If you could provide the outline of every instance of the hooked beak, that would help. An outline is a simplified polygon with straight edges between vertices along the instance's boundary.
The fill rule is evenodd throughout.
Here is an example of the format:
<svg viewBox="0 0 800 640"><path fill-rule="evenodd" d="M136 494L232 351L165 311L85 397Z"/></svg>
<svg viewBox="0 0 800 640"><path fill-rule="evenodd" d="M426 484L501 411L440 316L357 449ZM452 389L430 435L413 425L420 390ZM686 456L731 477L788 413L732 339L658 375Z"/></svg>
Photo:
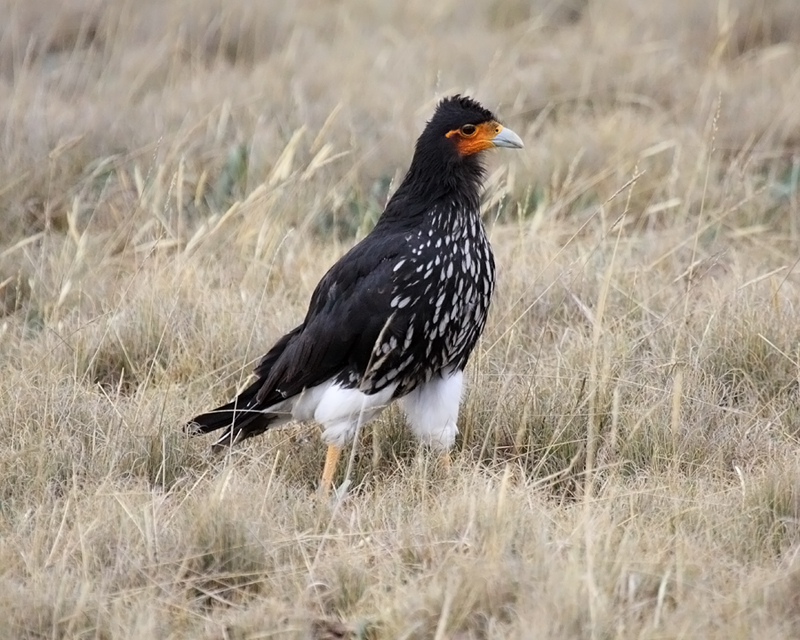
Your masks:
<svg viewBox="0 0 800 640"><path fill-rule="evenodd" d="M522 139L514 132L510 129L506 128L502 128L491 140L493 146L519 149L524 147Z"/></svg>

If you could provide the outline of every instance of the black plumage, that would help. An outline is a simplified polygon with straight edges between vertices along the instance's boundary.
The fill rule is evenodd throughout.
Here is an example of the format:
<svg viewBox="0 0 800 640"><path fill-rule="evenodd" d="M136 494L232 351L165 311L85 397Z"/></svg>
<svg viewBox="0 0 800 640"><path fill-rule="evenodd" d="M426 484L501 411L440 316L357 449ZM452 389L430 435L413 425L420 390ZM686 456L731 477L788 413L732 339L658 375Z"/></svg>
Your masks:
<svg viewBox="0 0 800 640"><path fill-rule="evenodd" d="M288 419L315 417L332 431L327 440L340 446L352 435L353 409L344 407L339 415L329 404L348 397L347 390L359 390L363 403L379 397L387 402L417 392L408 414L417 433L436 431L437 405L427 411L426 398L445 404L449 433L438 438L445 449L456 435L452 404L457 414L458 397L438 400L445 387L429 387L437 393L424 393L424 386L458 375L449 396L460 396L461 374L484 328L495 283L495 262L480 216L480 194L484 173L480 152L493 146L522 147L522 142L513 132L500 126L492 113L470 98L456 96L442 100L417 142L410 169L372 231L331 267L314 290L304 322L281 338L255 367L255 381L230 403L193 419L187 426L195 433L226 429L215 446L225 446L256 435ZM378 410L377 401L368 406L367 419Z"/></svg>

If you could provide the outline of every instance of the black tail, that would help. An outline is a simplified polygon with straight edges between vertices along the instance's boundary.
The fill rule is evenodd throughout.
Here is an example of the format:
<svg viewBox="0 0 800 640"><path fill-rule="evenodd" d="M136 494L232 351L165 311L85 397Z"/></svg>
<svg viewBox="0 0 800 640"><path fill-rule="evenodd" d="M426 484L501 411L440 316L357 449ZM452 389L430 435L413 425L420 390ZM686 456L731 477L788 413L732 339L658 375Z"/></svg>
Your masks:
<svg viewBox="0 0 800 640"><path fill-rule="evenodd" d="M274 413L266 413L259 409L255 400L263 380L258 379L243 391L232 401L212 411L196 416L183 427L188 434L203 434L225 428L225 432L212 445L212 451L218 453L245 439L259 435L267 430L272 423L280 416Z"/></svg>
<svg viewBox="0 0 800 640"><path fill-rule="evenodd" d="M257 397L263 386L266 378L287 345L302 329L302 324L283 336L260 360L254 371L258 379L240 393L234 400L210 412L196 416L183 427L188 434L203 434L225 428L223 435L212 444L212 451L216 453L224 450L245 439L262 434L276 422L286 422L287 415L267 412L263 411L285 398L280 393L273 391L259 401Z"/></svg>

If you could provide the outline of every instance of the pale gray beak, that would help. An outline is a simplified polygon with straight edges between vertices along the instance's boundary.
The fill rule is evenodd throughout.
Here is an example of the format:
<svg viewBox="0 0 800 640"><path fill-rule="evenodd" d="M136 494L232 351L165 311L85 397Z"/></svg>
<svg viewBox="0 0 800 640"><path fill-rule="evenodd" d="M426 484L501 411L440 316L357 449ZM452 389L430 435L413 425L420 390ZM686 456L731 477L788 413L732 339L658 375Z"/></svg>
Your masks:
<svg viewBox="0 0 800 640"><path fill-rule="evenodd" d="M522 139L514 132L511 129L503 128L493 137L492 142L495 147L502 147L519 149L524 147Z"/></svg>

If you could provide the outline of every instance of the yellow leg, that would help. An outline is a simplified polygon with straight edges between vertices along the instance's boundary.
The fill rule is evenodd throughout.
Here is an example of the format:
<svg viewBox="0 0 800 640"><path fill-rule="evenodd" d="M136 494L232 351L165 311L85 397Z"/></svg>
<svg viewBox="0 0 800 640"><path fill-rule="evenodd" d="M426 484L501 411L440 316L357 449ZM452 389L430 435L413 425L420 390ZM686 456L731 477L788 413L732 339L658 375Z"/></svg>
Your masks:
<svg viewBox="0 0 800 640"><path fill-rule="evenodd" d="M325 463L322 476L321 487L323 494L328 495L332 487L333 479L338 461L341 454L341 449L334 445L329 445L327 450Z"/></svg>
<svg viewBox="0 0 800 640"><path fill-rule="evenodd" d="M451 459L449 451L445 451L447 452L442 453L440 457L440 462L441 466L444 470L449 472L451 465Z"/></svg>

